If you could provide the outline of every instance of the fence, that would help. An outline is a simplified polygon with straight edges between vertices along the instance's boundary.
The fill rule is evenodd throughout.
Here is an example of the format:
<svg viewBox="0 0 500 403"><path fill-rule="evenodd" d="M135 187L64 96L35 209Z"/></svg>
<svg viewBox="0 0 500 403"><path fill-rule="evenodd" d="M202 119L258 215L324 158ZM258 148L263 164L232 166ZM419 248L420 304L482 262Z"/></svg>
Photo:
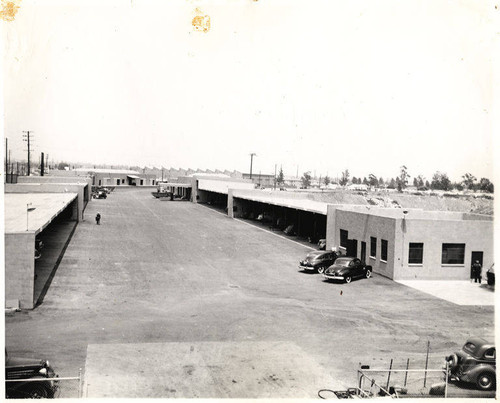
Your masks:
<svg viewBox="0 0 500 403"><path fill-rule="evenodd" d="M17 383L27 383L46 381L52 381L56 382L57 386L57 390L54 397L57 398L79 398L83 397L83 381L82 372L80 368L78 376L73 377L69 377L59 376L55 378L39 378L17 379L6 379L6 384L7 393L12 384Z"/></svg>
<svg viewBox="0 0 500 403"><path fill-rule="evenodd" d="M448 364L446 368L436 369L367 369L362 369L358 370L358 379L357 394L361 397L391 396L396 398L401 397L432 397L430 388L434 385L445 385L441 395L436 395L433 397L447 397L448 387Z"/></svg>

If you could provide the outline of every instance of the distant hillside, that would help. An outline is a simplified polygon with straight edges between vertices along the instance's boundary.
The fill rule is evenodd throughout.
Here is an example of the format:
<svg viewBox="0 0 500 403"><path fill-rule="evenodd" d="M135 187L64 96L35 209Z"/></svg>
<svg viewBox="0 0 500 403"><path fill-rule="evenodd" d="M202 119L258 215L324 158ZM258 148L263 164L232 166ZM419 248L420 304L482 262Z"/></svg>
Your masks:
<svg viewBox="0 0 500 403"><path fill-rule="evenodd" d="M432 211L446 211L471 212L481 214L493 215L494 211L494 202L493 198L481 197L476 197L472 195L453 195L449 196L431 195L417 195L394 192L389 193L383 192L363 192L344 190L336 190L319 193L308 193L307 198L314 200L337 204L376 205L383 207L406 208L419 208Z"/></svg>

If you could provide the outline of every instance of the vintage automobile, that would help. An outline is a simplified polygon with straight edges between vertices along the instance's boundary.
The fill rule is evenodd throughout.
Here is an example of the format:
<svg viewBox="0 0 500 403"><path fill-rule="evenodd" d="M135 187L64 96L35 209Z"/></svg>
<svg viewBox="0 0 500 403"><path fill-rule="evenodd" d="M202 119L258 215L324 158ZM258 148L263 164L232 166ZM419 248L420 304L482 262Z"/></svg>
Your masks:
<svg viewBox="0 0 500 403"><path fill-rule="evenodd" d="M307 254L305 259L299 262L299 268L308 271L315 271L319 273L323 273L326 268L330 266L334 263L338 256L335 252L329 251L328 252L322 251L312 251Z"/></svg>
<svg viewBox="0 0 500 403"><path fill-rule="evenodd" d="M487 284L491 286L494 286L495 284L495 277L494 264L492 264L490 268L487 271Z"/></svg>
<svg viewBox="0 0 500 403"><path fill-rule="evenodd" d="M450 379L475 384L478 389L483 390L491 390L496 388L496 350L494 344L480 337L471 337L466 342L461 350L447 357L448 366Z"/></svg>
<svg viewBox="0 0 500 403"><path fill-rule="evenodd" d="M47 360L34 359L30 358L10 357L6 350L5 357L5 377L6 381L5 385L6 395L7 398L54 398L58 388L57 376Z"/></svg>
<svg viewBox="0 0 500 403"><path fill-rule="evenodd" d="M368 266L363 262L359 259L354 257L339 257L332 266L329 267L324 271L323 276L328 280L339 280L347 282L345 283L350 283L353 278L363 277L370 278L372 273L372 266Z"/></svg>

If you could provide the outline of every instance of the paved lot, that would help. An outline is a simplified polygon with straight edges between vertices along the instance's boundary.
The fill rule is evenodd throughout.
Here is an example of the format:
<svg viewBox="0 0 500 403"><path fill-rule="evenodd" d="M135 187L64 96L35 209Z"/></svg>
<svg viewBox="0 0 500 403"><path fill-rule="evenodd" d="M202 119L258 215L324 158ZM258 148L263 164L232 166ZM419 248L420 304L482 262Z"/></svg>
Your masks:
<svg viewBox="0 0 500 403"><path fill-rule="evenodd" d="M324 282L319 275L300 272L296 265L309 248L228 218L206 207L186 202L173 202L154 199L146 189L121 189L114 192L105 200L92 200L87 207L85 221L79 224L41 306L34 310L6 317L6 345L12 355L48 357L61 375L75 375L80 367L85 369L88 345L167 343L194 343L198 348L205 342L285 342L297 347L308 361L323 368L327 375L344 386L355 386L356 371L360 363L386 368L394 357L394 367L403 367L409 357L412 369L424 365L427 340L431 342L430 368L440 368L444 355L459 348L470 334L493 338L493 306L460 306L376 275L372 278L355 281L348 285ZM150 369L137 366L132 357L127 364L129 369L137 373ZM96 226L93 218L98 210L102 216L102 225ZM255 391L249 392L242 388L240 397L255 397ZM317 387L310 379L305 382L310 389ZM337 386L325 385L318 378L318 388ZM181 371L178 382L186 379ZM259 357L247 357L258 362ZM125 348L121 360L127 356ZM159 366L158 379L162 377Z"/></svg>

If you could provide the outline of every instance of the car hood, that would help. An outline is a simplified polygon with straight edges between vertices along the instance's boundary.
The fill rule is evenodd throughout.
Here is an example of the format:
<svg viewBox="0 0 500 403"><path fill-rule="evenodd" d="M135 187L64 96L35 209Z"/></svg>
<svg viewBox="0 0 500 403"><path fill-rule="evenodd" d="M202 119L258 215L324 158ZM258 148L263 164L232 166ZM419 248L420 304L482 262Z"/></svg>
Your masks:
<svg viewBox="0 0 500 403"><path fill-rule="evenodd" d="M6 369L20 367L35 367L33 368L43 367L45 363L45 360L35 359L31 358L13 357L9 357L6 359L6 363L5 365Z"/></svg>

